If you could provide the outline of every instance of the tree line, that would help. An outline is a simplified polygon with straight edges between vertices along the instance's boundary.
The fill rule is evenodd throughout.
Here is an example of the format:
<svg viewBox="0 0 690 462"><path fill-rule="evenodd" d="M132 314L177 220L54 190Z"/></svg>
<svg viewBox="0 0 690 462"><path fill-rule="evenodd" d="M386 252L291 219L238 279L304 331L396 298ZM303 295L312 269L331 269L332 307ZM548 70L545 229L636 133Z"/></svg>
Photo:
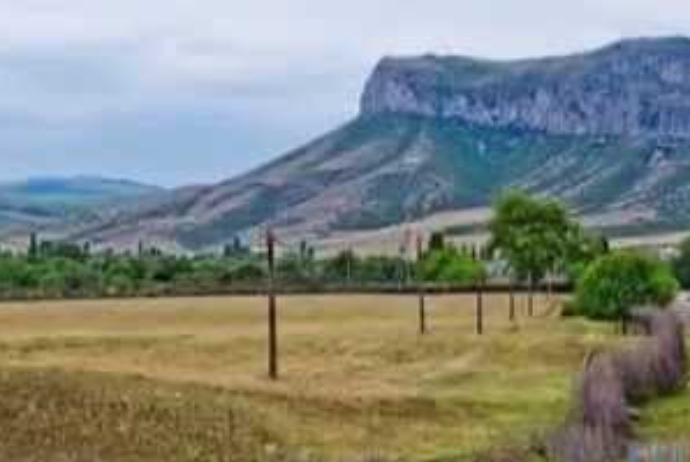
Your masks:
<svg viewBox="0 0 690 462"><path fill-rule="evenodd" d="M586 231L572 216L564 205L553 200L533 197L519 191L508 191L497 199L489 226L489 241L483 246L456 246L437 231L418 244L416 254L403 246L398 256L361 256L355 249L320 258L306 240L277 254L275 264L275 284L281 289L307 292L334 289L352 290L403 289L442 287L474 287L498 281L516 287L548 286L555 282L575 287L576 295L565 312L600 319L620 319L631 306L648 303L665 304L674 298L680 283L690 287L690 239L679 247L679 256L668 265L647 251L613 250L605 237ZM249 248L236 238L220 252L190 256L169 254L142 242L135 252L96 251L87 243L81 245L41 239L33 234L25 252L0 252L0 298L130 297L138 296L191 295L262 292L266 287L268 269L266 251Z"/></svg>
<svg viewBox="0 0 690 462"><path fill-rule="evenodd" d="M168 253L141 242L136 252L116 252L112 250L96 250L88 243L82 244L45 240L34 234L30 238L27 250L18 252L7 250L0 252L0 298L9 299L116 297L219 294L228 293L251 293L264 291L268 275L268 271L265 251L250 248L237 239L219 252L189 256ZM425 254L424 263L420 264L402 254L398 256L359 256L355 250L346 250L331 256L317 257L316 252L304 241L292 248L279 252L275 265L276 284L283 290L316 291L332 288L347 289L366 289L387 288L392 290L410 287L420 280L420 271L426 271L428 280L435 280L440 284L471 284L484 270L479 255L480 251L473 247L457 249L445 244L441 234L433 234L427 247L436 250Z"/></svg>
<svg viewBox="0 0 690 462"><path fill-rule="evenodd" d="M684 280L681 276L684 270L690 276L690 241L681 247L680 256L670 262L663 261L649 249L612 249L605 237L587 231L572 217L564 205L554 200L535 198L518 191L510 191L502 196L495 205L494 216L490 224L491 238L490 247L500 254L499 258L507 262L513 277L531 284L553 275L569 280L574 287L574 297L566 303L564 315L580 315L597 320L626 322L634 310L641 307L666 307L674 301L680 288L679 280L690 283L690 277Z"/></svg>

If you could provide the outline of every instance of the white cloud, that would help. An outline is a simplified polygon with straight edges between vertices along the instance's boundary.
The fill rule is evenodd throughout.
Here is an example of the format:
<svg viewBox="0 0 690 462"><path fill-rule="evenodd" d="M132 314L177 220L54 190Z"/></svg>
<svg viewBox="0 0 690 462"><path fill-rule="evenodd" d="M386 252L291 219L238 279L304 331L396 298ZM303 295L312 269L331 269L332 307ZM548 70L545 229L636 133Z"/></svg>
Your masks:
<svg viewBox="0 0 690 462"><path fill-rule="evenodd" d="M213 123L214 130L227 130L228 152L233 152L235 140L242 139L241 150L252 154L226 164L228 176L287 148L354 114L362 83L377 59L386 54L415 54L429 51L506 58L570 52L592 47L626 36L690 33L690 4L683 0L206 0L0 0L0 117L37 125L37 130L21 131L40 137L42 125L77 134L87 130L126 134L127 120L137 129L141 120L160 114L167 119L186 120L198 113L233 122L228 125ZM34 140L25 144L26 163L41 168L43 156ZM129 146L141 156L148 156L157 139L149 139L139 147ZM169 171L164 181L185 181L185 172ZM88 144L90 159L98 159L98 145ZM85 154L75 152L63 160L65 165ZM13 152L22 148L21 137L13 138ZM169 141L160 140L161 151L171 152ZM72 136L70 148L79 151L78 136ZM197 128L189 136L203 136L203 130ZM0 158L8 155L0 143ZM185 136L183 130L170 136ZM117 119L117 131L110 124ZM150 136L162 136L159 129Z"/></svg>

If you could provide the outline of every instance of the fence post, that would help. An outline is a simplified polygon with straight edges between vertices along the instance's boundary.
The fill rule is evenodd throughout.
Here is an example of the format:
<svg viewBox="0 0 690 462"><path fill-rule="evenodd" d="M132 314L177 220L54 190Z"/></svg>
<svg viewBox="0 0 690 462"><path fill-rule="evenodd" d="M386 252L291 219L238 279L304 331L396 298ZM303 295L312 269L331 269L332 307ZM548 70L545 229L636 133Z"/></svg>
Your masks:
<svg viewBox="0 0 690 462"><path fill-rule="evenodd" d="M477 335L483 335L484 331L484 314L483 310L484 306L483 299L483 280L480 280L477 285L476 312L476 331Z"/></svg>
<svg viewBox="0 0 690 462"><path fill-rule="evenodd" d="M351 248L347 250L346 267L346 285L349 290L352 286L352 282L353 264L354 254Z"/></svg>
<svg viewBox="0 0 690 462"><path fill-rule="evenodd" d="M621 318L621 332L623 336L627 336L629 332L629 317L627 314L623 314Z"/></svg>
<svg viewBox="0 0 690 462"><path fill-rule="evenodd" d="M272 380L278 380L278 355L277 322L277 305L275 283L275 237L272 230L269 229L266 234L267 255L268 269L268 308L269 346L269 378Z"/></svg>
<svg viewBox="0 0 690 462"><path fill-rule="evenodd" d="M420 335L425 335L427 331L426 313L425 282L421 267L421 263L423 258L423 242L422 237L420 234L417 239L417 270L419 314L419 331Z"/></svg>
<svg viewBox="0 0 690 462"><path fill-rule="evenodd" d="M534 315L534 284L533 277L530 273L529 279L528 296L528 313L529 317L533 317Z"/></svg>
<svg viewBox="0 0 690 462"><path fill-rule="evenodd" d="M554 274L551 271L547 272L547 298L550 305L553 295L553 287L552 274Z"/></svg>
<svg viewBox="0 0 690 462"><path fill-rule="evenodd" d="M509 285L509 318L510 322L514 322L516 318L515 295L515 289L514 284L512 278Z"/></svg>

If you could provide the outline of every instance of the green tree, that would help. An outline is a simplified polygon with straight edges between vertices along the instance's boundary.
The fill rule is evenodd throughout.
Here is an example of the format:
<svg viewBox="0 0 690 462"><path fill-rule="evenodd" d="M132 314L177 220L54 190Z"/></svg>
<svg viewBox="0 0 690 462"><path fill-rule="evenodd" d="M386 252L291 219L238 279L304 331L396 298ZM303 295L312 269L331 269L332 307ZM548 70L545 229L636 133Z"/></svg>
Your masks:
<svg viewBox="0 0 690 462"><path fill-rule="evenodd" d="M233 283L244 283L259 284L263 282L267 276L266 268L259 263L251 261L241 261L235 266L229 269L229 276Z"/></svg>
<svg viewBox="0 0 690 462"><path fill-rule="evenodd" d="M276 266L276 272L280 282L288 284L301 284L310 282L313 271L313 262L301 248L299 252L289 252L281 256L278 260Z"/></svg>
<svg viewBox="0 0 690 462"><path fill-rule="evenodd" d="M388 284L400 282L400 268L407 263L401 257L375 256L370 256L361 260L359 264L359 273L362 280L371 283L379 283Z"/></svg>
<svg viewBox="0 0 690 462"><path fill-rule="evenodd" d="M223 256L226 258L237 258L245 256L249 253L249 249L245 247L240 237L236 235L233 239L231 244L226 244L223 248Z"/></svg>
<svg viewBox="0 0 690 462"><path fill-rule="evenodd" d="M507 262L519 280L539 283L547 273L564 265L568 247L567 240L574 226L565 208L558 202L533 198L521 192L512 191L501 196L495 205L495 214L489 225L491 236L489 247L491 252L498 252Z"/></svg>
<svg viewBox="0 0 690 462"><path fill-rule="evenodd" d="M448 284L472 284L481 280L484 276L484 270L482 264L463 253L458 251L454 246L447 246L440 250L433 250L427 253L419 263L418 271L420 271L422 277L426 282Z"/></svg>
<svg viewBox="0 0 690 462"><path fill-rule="evenodd" d="M38 258L39 254L39 242L38 237L36 233L31 233L30 236L28 249L27 253L30 260L34 260Z"/></svg>
<svg viewBox="0 0 690 462"><path fill-rule="evenodd" d="M103 278L103 290L105 295L110 296L129 296L135 294L137 287L137 281L134 281L128 274L121 272L114 272L107 273Z"/></svg>
<svg viewBox="0 0 690 462"><path fill-rule="evenodd" d="M40 289L44 295L54 297L81 296L92 294L98 286L97 275L93 272L85 265L77 261L62 257L57 258L53 258L42 263L41 274L39 281Z"/></svg>
<svg viewBox="0 0 690 462"><path fill-rule="evenodd" d="M352 250L345 250L340 252L336 255L323 261L322 265L323 269L323 274L328 282L350 282L356 278L361 268L361 261Z"/></svg>
<svg viewBox="0 0 690 462"><path fill-rule="evenodd" d="M643 253L631 251L616 251L599 258L588 267L577 286L575 301L575 310L588 318L602 320L624 320L628 317L630 310L640 306L649 304L665 306L673 301L679 289L679 285L669 266L657 259Z"/></svg>
<svg viewBox="0 0 690 462"><path fill-rule="evenodd" d="M565 255L560 270L567 276L570 281L577 282L582 276L589 265L599 257L609 253L609 247L607 239L603 236L599 236L591 234L585 231L580 225L572 223L564 242Z"/></svg>
<svg viewBox="0 0 690 462"><path fill-rule="evenodd" d="M433 251L440 250L444 249L446 245L445 240L445 235L441 232L433 232L429 239L429 243L428 247L429 251Z"/></svg>

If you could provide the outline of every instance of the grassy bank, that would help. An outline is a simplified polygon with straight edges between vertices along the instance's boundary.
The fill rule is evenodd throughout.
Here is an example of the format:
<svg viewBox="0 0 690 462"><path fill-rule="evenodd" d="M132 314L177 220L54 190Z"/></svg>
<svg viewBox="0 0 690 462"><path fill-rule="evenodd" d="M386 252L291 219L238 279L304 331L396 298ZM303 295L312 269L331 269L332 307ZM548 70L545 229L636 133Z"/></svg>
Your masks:
<svg viewBox="0 0 690 462"><path fill-rule="evenodd" d="M640 423L639 430L640 435L643 440L652 443L656 442L681 443L690 444L690 390L686 389L673 396L656 400L652 402L643 409L643 417ZM690 338L688 338L688 345L690 345Z"/></svg>

